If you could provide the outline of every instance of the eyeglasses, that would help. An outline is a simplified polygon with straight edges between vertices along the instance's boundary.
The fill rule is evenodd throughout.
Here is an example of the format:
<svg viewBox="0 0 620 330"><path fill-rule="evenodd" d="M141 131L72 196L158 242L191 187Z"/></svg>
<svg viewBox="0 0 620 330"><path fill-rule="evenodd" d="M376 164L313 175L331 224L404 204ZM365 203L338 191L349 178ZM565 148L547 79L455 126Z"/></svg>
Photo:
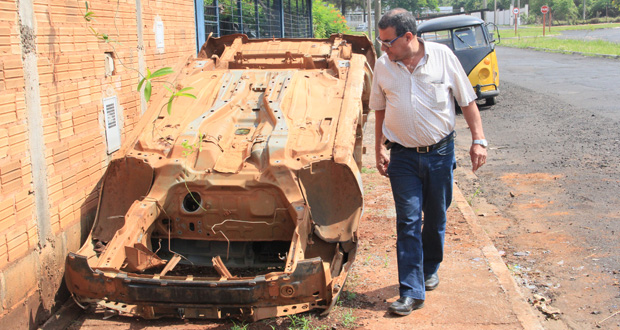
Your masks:
<svg viewBox="0 0 620 330"><path fill-rule="evenodd" d="M382 40L378 37L377 36L376 41L383 45L384 46L388 48L392 47L394 42L398 39L405 35L407 33L404 33L390 41L386 41Z"/></svg>

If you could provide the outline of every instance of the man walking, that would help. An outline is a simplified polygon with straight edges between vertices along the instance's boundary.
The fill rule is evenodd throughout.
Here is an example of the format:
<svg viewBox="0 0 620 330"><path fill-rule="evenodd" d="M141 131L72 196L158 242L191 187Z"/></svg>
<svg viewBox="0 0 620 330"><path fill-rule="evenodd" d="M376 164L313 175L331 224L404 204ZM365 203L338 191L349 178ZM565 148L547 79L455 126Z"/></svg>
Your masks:
<svg viewBox="0 0 620 330"><path fill-rule="evenodd" d="M379 22L379 40L383 54L375 64L370 106L376 113L376 164L380 173L390 179L396 207L397 219L397 249L400 299L391 304L388 310L396 315L407 315L423 306L426 292L435 289L439 283L437 271L442 260L447 210L452 200L453 172L456 163L454 154L455 100L459 104L472 135L472 145L470 151L473 172L487 161L486 142L474 91L459 61L449 48L444 45L418 40L415 17L405 9L399 8L388 11ZM422 230L422 211L424 215L424 225Z"/></svg>

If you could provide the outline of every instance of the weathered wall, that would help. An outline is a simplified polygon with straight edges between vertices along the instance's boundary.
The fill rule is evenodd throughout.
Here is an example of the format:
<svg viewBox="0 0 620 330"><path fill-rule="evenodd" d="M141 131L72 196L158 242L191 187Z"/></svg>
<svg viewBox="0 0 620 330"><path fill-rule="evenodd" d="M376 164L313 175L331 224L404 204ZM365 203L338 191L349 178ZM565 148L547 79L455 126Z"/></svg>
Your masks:
<svg viewBox="0 0 620 330"><path fill-rule="evenodd" d="M145 105L136 89L139 77L135 70L156 69L177 64L195 51L194 5L192 1L170 0L89 1L90 8L95 14L95 21L91 24L95 31L108 34L115 42L105 43L97 39L88 28L83 16L86 11L83 0L0 0L0 301L0 328L32 327L46 318L57 304L68 297L61 288L65 254L78 249L88 233L98 199L98 185L109 161L114 155L107 155L102 99L114 95L118 98L122 141L130 133L140 117ZM155 39L155 25L158 20L164 23L164 49L157 49ZM115 52L115 72L107 76L104 67L106 53Z"/></svg>

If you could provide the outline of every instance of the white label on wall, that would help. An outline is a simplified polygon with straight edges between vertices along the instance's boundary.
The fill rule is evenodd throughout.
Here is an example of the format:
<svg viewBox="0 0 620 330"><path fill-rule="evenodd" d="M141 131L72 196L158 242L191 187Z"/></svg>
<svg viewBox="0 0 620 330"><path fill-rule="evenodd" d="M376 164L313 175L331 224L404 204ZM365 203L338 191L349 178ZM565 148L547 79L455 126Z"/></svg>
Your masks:
<svg viewBox="0 0 620 330"><path fill-rule="evenodd" d="M163 52L164 50L164 26L163 21L159 20L158 19L155 23L155 32L156 46L159 51Z"/></svg>
<svg viewBox="0 0 620 330"><path fill-rule="evenodd" d="M118 105L116 96L114 96L103 99L104 113L105 125L106 131L107 149L107 153L110 154L120 149L121 142L120 129L118 123Z"/></svg>

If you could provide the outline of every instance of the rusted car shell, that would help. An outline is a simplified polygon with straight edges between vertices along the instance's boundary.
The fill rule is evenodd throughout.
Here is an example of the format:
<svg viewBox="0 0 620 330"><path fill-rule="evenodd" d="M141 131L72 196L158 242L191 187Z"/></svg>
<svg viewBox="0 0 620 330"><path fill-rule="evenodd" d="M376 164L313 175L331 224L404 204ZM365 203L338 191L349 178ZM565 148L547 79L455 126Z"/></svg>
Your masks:
<svg viewBox="0 0 620 330"><path fill-rule="evenodd" d="M235 318L254 320L320 309L327 313L336 302L356 255L358 224L363 211L363 193L361 179L362 134L368 111L368 98L375 56L372 45L365 36L334 35L328 39L248 39L244 34L207 39L199 55L176 68L175 89L191 87L196 99L179 98L174 101L171 115L166 114L167 96L152 100L149 108L108 168L103 181L95 222L89 237L78 252L69 254L66 261L66 284L79 303L94 303L119 313L151 318L169 316L187 318Z"/></svg>

